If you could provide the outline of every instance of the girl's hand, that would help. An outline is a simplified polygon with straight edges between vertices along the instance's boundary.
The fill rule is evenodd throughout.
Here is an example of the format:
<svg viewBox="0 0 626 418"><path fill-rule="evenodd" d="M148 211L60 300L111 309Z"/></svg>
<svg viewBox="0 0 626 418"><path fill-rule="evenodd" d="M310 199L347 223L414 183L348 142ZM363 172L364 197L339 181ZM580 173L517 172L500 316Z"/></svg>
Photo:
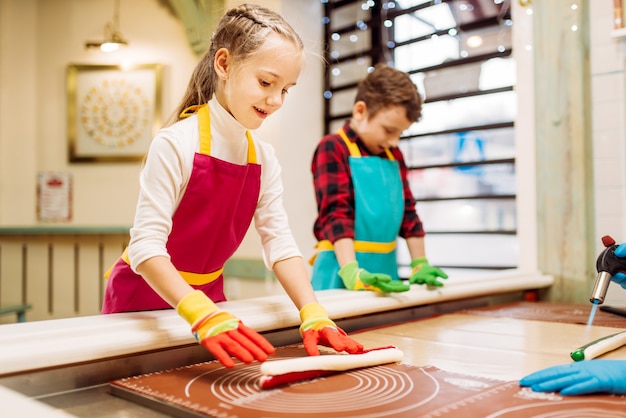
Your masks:
<svg viewBox="0 0 626 418"><path fill-rule="evenodd" d="M345 351L351 354L358 353L363 351L363 346L359 343L351 338L330 319L325 309L317 303L311 303L304 306L300 311L300 315L302 322L300 329L300 333L303 338L304 347L308 355L313 356L321 354L317 346L321 345L329 347L339 352Z"/></svg>
<svg viewBox="0 0 626 418"><path fill-rule="evenodd" d="M220 310L203 292L196 290L183 298L176 307L177 311L192 327L192 331L198 342L210 352L226 367L230 368L234 366L234 362L231 357L232 356L245 363L250 363L255 360L262 362L266 360L268 356L274 352L274 347L264 337L245 325L238 319L226 311Z"/></svg>

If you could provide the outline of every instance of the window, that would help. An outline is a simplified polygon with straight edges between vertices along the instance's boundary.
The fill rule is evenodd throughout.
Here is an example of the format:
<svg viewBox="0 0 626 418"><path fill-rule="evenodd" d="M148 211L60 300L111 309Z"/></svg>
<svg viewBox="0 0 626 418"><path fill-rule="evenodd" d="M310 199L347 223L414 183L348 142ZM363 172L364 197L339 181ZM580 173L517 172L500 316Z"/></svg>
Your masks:
<svg viewBox="0 0 626 418"><path fill-rule="evenodd" d="M498 269L515 268L518 264L517 217L516 209L514 124L516 115L515 70L512 54L512 23L509 0L415 0L381 1L323 0L325 9L325 33L327 69L325 75L325 128L327 132L337 130L350 115L357 83L375 63L384 62L410 74L425 99L422 119L403 133L400 145L410 171L409 179L412 191L418 202L417 209L427 232L427 254L431 263L446 269ZM398 254L402 276L410 262L407 249L401 244Z"/></svg>

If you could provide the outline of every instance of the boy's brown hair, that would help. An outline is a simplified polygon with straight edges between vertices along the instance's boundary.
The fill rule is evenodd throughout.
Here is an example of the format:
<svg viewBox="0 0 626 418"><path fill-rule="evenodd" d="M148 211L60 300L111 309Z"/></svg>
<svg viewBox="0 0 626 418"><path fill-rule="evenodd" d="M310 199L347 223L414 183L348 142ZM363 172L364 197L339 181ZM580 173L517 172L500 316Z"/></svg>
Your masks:
<svg viewBox="0 0 626 418"><path fill-rule="evenodd" d="M416 122L421 118L422 106L422 99L415 84L413 83L408 74L383 64L375 65L375 69L359 82L355 102L362 101L367 105L368 113L370 119L380 111L389 107L399 105L405 108L407 119L412 122Z"/></svg>

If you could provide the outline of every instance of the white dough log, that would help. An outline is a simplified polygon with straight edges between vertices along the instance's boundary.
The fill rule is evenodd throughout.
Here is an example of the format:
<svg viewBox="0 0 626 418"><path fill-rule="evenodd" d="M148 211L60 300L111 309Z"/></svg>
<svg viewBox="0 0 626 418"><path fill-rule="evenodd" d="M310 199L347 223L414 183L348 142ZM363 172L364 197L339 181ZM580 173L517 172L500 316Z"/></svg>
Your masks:
<svg viewBox="0 0 626 418"><path fill-rule="evenodd" d="M388 349L374 350L361 354L335 354L294 358L281 360L267 361L261 364L260 370L263 375L272 376L281 375L289 373L317 370L324 370L343 371L358 368L367 367L401 361L403 358L403 352L395 348L386 348Z"/></svg>
<svg viewBox="0 0 626 418"><path fill-rule="evenodd" d="M626 331L621 332L604 337L587 344L573 351L570 355L574 361L589 360L598 357L610 351L612 351L626 345Z"/></svg>

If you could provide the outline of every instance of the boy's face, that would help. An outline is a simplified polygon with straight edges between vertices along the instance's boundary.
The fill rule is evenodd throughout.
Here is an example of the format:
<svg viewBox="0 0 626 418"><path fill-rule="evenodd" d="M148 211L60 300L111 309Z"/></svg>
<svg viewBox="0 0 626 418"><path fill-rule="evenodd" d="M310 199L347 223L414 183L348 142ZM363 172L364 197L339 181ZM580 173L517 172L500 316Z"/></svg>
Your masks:
<svg viewBox="0 0 626 418"><path fill-rule="evenodd" d="M370 117L367 106L364 102L360 101L353 106L353 116L351 120L350 126L361 138L367 150L374 155L378 155L384 152L386 148L397 147L400 139L400 135L413 124L406 118L406 110L400 105L394 105L380 110L372 117Z"/></svg>

